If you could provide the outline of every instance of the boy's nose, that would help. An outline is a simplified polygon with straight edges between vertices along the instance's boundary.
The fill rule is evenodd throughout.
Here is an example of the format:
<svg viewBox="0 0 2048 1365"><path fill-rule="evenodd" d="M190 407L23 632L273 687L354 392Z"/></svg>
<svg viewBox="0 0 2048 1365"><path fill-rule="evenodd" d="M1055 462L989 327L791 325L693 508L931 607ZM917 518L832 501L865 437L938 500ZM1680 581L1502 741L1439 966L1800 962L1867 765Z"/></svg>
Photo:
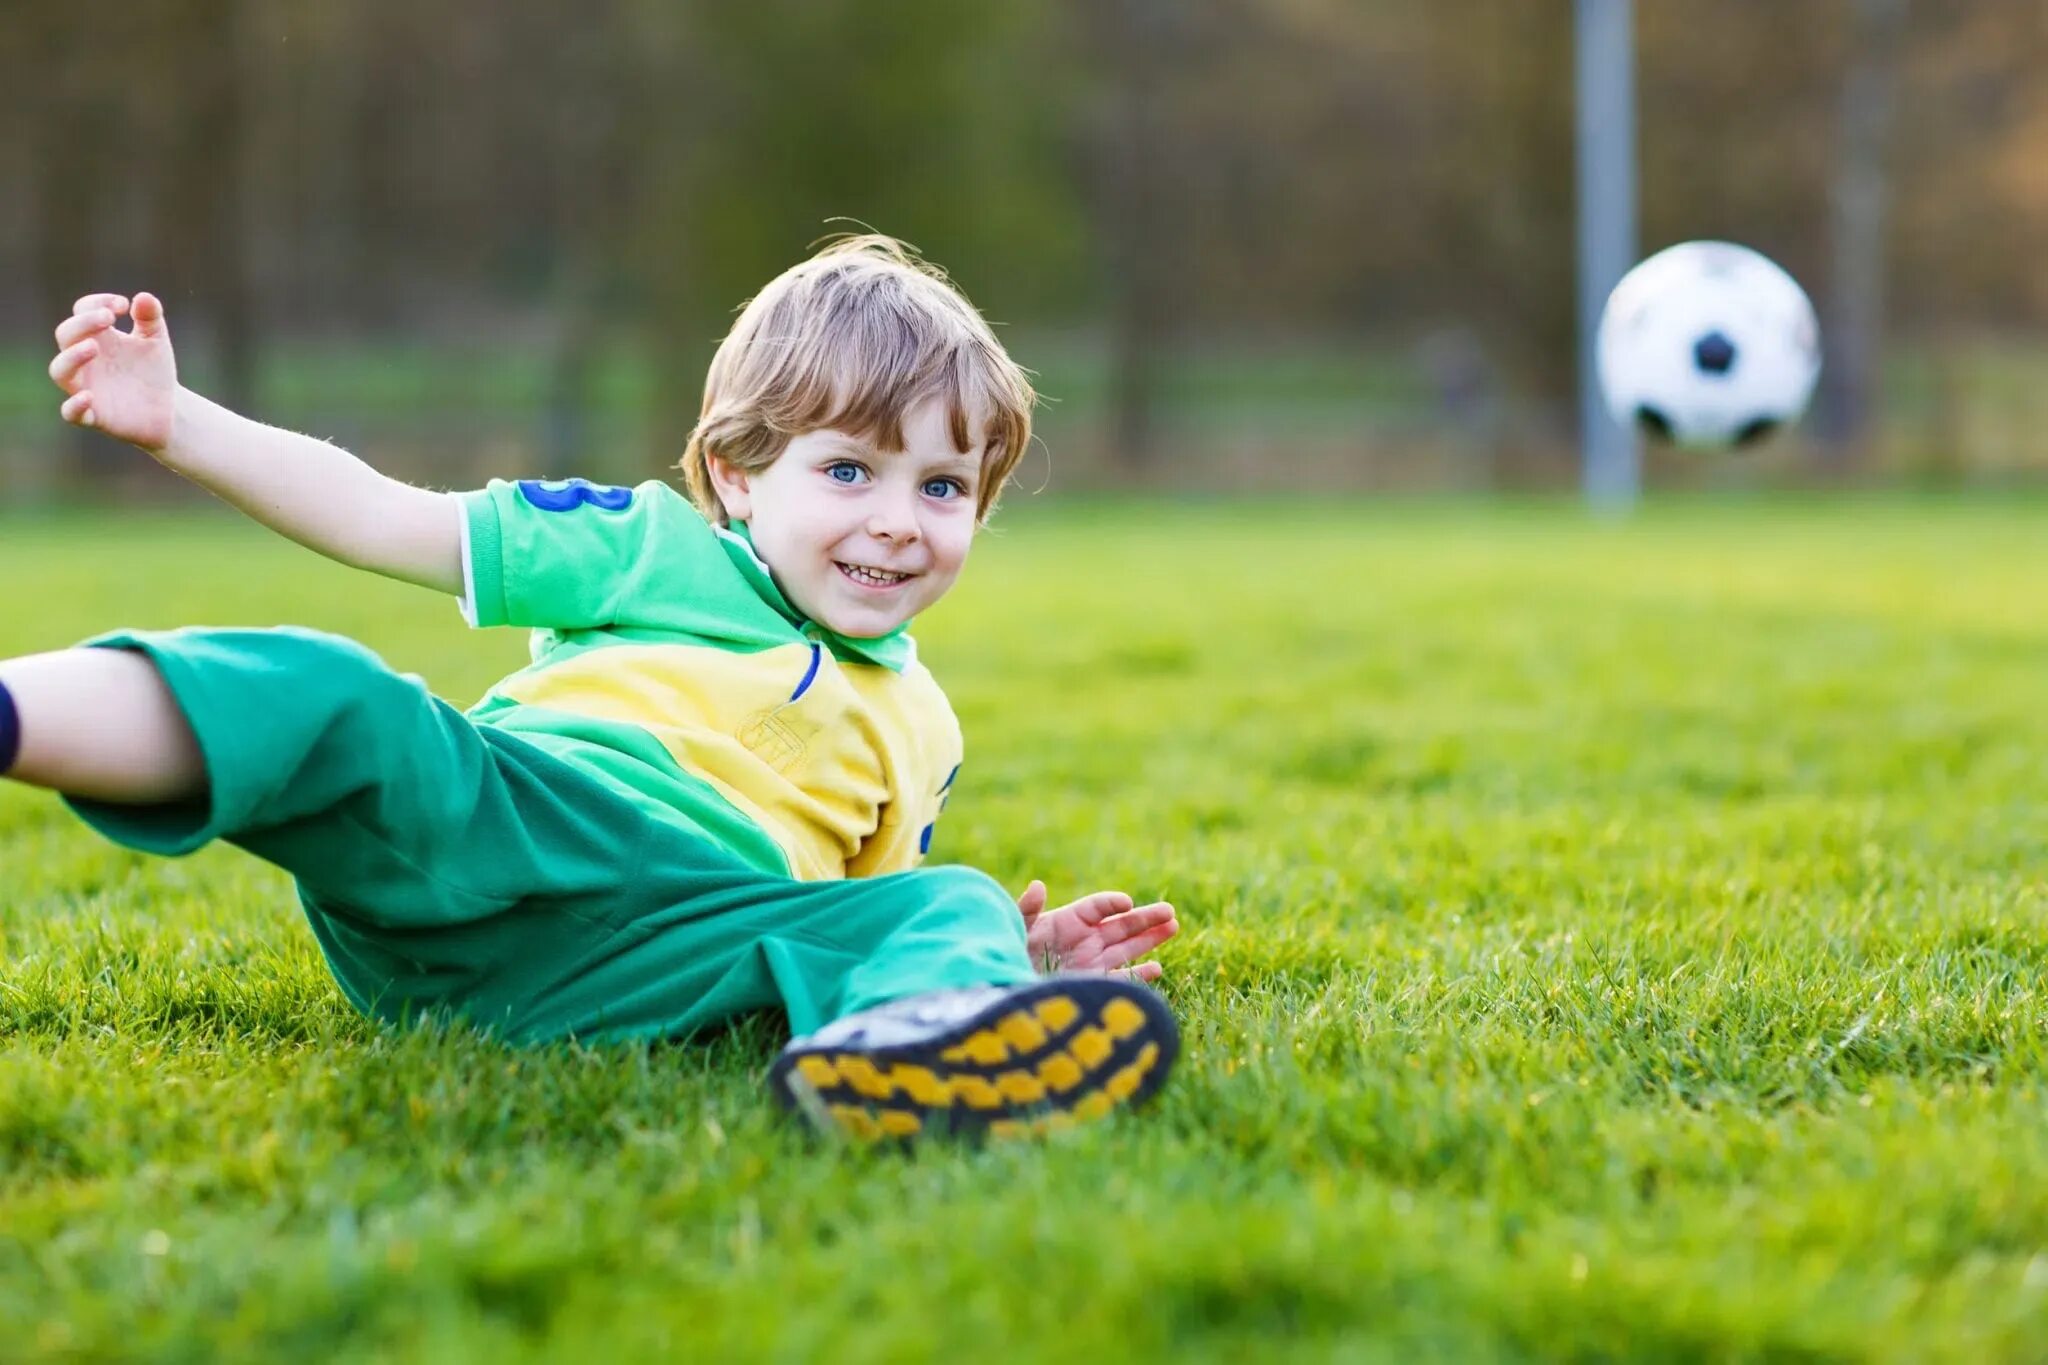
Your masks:
<svg viewBox="0 0 2048 1365"><path fill-rule="evenodd" d="M878 506L870 513L867 529L870 535L902 544L914 543L920 536L914 509L890 503Z"/></svg>

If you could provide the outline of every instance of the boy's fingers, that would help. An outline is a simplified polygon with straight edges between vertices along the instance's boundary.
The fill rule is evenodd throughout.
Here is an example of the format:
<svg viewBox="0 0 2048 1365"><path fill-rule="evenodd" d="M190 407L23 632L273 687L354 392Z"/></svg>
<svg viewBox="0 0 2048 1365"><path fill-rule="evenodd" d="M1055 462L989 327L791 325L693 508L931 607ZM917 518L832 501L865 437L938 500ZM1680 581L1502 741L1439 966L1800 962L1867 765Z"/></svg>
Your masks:
<svg viewBox="0 0 2048 1365"><path fill-rule="evenodd" d="M127 311L128 301L125 296L109 293L99 293L83 296L74 303L74 314L103 308L117 314Z"/></svg>
<svg viewBox="0 0 2048 1365"><path fill-rule="evenodd" d="M1133 899L1123 892L1105 891L1091 894L1066 907L1080 923L1091 926L1099 924L1108 916L1125 912L1132 909Z"/></svg>
<svg viewBox="0 0 2048 1365"><path fill-rule="evenodd" d="M1042 881L1033 880L1018 898L1018 906L1020 913L1028 925L1035 921L1044 908L1047 900L1047 891Z"/></svg>
<svg viewBox="0 0 2048 1365"><path fill-rule="evenodd" d="M96 341L88 339L59 352L48 367L50 378L61 387L68 389L80 370L98 354L98 346Z"/></svg>
<svg viewBox="0 0 2048 1365"><path fill-rule="evenodd" d="M1173 922L1176 916L1172 906L1163 903L1138 908L1104 919L1098 928L1098 937L1105 945L1120 942L1142 932Z"/></svg>
<svg viewBox="0 0 2048 1365"><path fill-rule="evenodd" d="M133 316L136 333L146 337L158 336L165 330L164 311L160 301L152 294L145 292L137 295L134 303Z"/></svg>
<svg viewBox="0 0 2048 1365"><path fill-rule="evenodd" d="M1098 960L1100 966L1120 966L1153 951L1177 933L1178 925L1169 924L1159 926L1105 947Z"/></svg>
<svg viewBox="0 0 2048 1365"><path fill-rule="evenodd" d="M89 427L95 425L95 419L91 410L92 394L90 390L82 390L68 397L60 410L61 417L67 422Z"/></svg>
<svg viewBox="0 0 2048 1365"><path fill-rule="evenodd" d="M1156 980L1163 974L1163 966L1155 962L1147 962L1113 970L1108 975L1147 982Z"/></svg>
<svg viewBox="0 0 2048 1365"><path fill-rule="evenodd" d="M114 319L113 312L105 309L95 309L72 315L59 324L54 334L57 345L61 348L69 347L85 337L103 331L112 326Z"/></svg>

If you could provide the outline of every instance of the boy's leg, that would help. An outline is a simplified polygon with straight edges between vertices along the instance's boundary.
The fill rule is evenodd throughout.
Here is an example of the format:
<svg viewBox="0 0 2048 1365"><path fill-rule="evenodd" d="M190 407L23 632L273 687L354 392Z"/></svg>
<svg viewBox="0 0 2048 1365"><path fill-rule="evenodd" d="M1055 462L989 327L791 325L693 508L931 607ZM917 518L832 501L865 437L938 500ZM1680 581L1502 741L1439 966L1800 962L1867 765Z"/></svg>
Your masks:
<svg viewBox="0 0 2048 1365"><path fill-rule="evenodd" d="M115 650L75 649L0 661L0 776L87 797L130 802L160 802L194 798L205 790L205 771L192 730L158 671L144 658Z"/></svg>
<svg viewBox="0 0 2048 1365"><path fill-rule="evenodd" d="M748 1011L779 1007L798 1036L881 1003L943 989L1022 983L1036 979L1017 905L991 877L965 867L941 867L869 879L808 882L764 875L708 843L679 834L655 839L642 857L629 896L635 911L616 935L576 964L533 962L529 1008L509 1023L515 1035L539 1039L573 1035L588 1040L680 1037Z"/></svg>
<svg viewBox="0 0 2048 1365"><path fill-rule="evenodd" d="M93 650L122 653L160 675L202 753L206 779L181 801L104 800L74 789L65 795L86 821L128 846L175 857L222 837L287 868L311 895L397 926L423 926L492 914L529 895L559 895L616 884L633 854L638 825L619 826L621 800L592 780L515 738L488 732L353 641L307 629L125 632L90 642ZM557 778L600 788L557 794L549 784ZM611 802L583 817L577 801Z"/></svg>
<svg viewBox="0 0 2048 1365"><path fill-rule="evenodd" d="M651 822L643 812L608 787L527 742L481 728L352 641L302 629L129 632L92 641L89 663L146 670L169 697L202 758L203 778L153 802L132 789L105 800L118 784L65 792L74 809L101 832L130 847L175 856L224 838L282 867L296 877L316 935L347 997L364 1011L394 1018L426 1006L469 1012L483 998L498 1004L499 958L574 955L609 937ZM126 692L101 698L113 714L72 713L39 699L20 705L23 749L43 745L76 770L94 727L112 727L138 698ZM39 757L35 773L46 780L55 769Z"/></svg>
<svg viewBox="0 0 2048 1365"><path fill-rule="evenodd" d="M708 865L685 843L663 843L648 865L649 886L674 902L644 915L577 971L527 995L537 1010L519 1022L536 1034L610 1038L677 1036L747 1009L780 1004L797 1036L776 1062L771 1078L777 1097L819 1123L862 1137L1014 1129L1102 1116L1118 1105L1143 1102L1164 1082L1177 1053L1177 1031L1162 999L1144 987L1105 975L1037 977L1028 958L1021 916L1007 892L986 875L962 867L941 867L868 880L802 883Z"/></svg>

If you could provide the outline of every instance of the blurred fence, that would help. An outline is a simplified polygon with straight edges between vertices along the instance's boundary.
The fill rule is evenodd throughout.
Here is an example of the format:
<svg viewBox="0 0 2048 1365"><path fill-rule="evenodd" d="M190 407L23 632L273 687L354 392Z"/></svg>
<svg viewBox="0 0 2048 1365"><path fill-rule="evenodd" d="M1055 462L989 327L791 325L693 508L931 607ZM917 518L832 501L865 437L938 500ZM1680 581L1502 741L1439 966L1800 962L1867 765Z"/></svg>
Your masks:
<svg viewBox="0 0 2048 1365"><path fill-rule="evenodd" d="M1040 0L968 10L936 0L593 0L576 12L466 0L368 0L346 6L264 6L252 0L133 0L84 26L63 6L16 6L0 37L0 462L5 500L155 484L56 428L43 367L49 330L78 292L149 287L167 298L187 379L266 418L335 439L410 477L456 483L491 471L568 468L613 478L657 470L682 442L711 347L737 304L844 215L912 240L948 267L1041 377L1050 486L1518 487L1572 482L1571 6L1512 0L1210 0ZM1996 480L2040 474L2038 401L2048 345L2048 28L2036 6L1726 0L1709 8L1638 4L1642 249L1689 237L1728 236L1780 259L1816 296L1834 356L1880 355L1868 430L1829 477ZM1798 478L1813 464L1793 442L1738 461L1653 457L1652 479L1678 483Z"/></svg>
<svg viewBox="0 0 2048 1365"><path fill-rule="evenodd" d="M1136 470L1117 448L1106 342L1067 332L1008 338L1044 390L1036 447L1018 473L1019 489L1056 494L1135 488L1229 491L1464 491L1569 488L1576 471L1570 403L1520 398L1458 363L1459 342L1442 338L1401 348L1336 343L1183 348L1160 376L1155 458ZM548 378L533 351L391 344L377 347L284 345L264 357L251 410L260 418L335 441L399 477L441 486L471 485L491 476L576 474L617 483L657 476L677 459L687 429L665 421L652 394L659 380L643 356L612 354L594 366L592 400L569 411L550 410ZM2048 343L2022 336L1893 347L1864 479L1981 488L2048 478ZM63 426L55 414L61 396L42 373L48 352L21 349L0 358L0 504L24 505L91 494L157 496L176 491L140 454ZM1756 452L1725 456L1646 451L1651 483L1668 487L1736 487L1802 480L1813 464L1807 438L1797 431ZM203 364L185 378L205 389Z"/></svg>

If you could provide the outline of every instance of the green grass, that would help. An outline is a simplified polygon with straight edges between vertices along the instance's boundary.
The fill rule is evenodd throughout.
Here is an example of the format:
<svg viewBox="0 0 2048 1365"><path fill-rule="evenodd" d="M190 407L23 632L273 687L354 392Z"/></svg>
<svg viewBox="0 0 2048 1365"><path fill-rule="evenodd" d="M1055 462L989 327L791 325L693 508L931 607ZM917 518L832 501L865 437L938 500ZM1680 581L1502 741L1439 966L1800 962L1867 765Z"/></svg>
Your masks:
<svg viewBox="0 0 2048 1365"><path fill-rule="evenodd" d="M1127 503L1042 510L1021 499L919 636L964 719L970 756L934 854L1070 893L1106 885L1171 896L1188 929L1163 955L1187 1054L1156 1111L1038 1145L880 1155L817 1145L777 1120L758 1081L777 1035L753 1022L700 1045L637 1051L511 1050L462 1032L379 1030L350 1015L277 873L229 849L155 862L101 844L44 795L0 790L0 1358L789 1359L2038 1359L2048 1352L2048 707L2048 503L1885 501L1666 505L1614 527L1556 506ZM112 624L303 622L353 633L462 700L520 659L516 634L467 635L445 601L355 577L223 519L0 521L0 654L53 647Z"/></svg>

